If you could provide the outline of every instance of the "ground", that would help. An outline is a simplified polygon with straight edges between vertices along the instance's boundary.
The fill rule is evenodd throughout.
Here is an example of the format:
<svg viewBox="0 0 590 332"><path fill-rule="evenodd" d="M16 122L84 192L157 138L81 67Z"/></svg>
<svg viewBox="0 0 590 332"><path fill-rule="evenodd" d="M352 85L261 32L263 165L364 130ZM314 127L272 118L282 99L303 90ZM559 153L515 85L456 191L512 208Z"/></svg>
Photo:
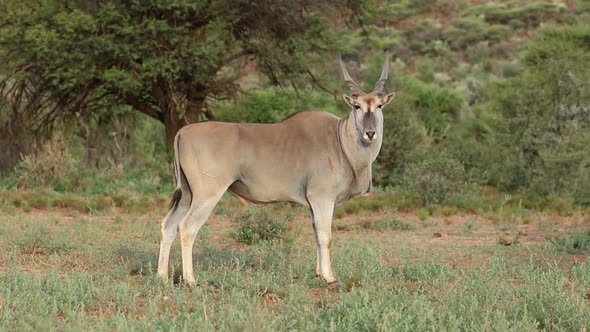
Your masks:
<svg viewBox="0 0 590 332"><path fill-rule="evenodd" d="M166 210L158 206L150 213L132 214L116 210L90 214L51 208L26 212L16 209L0 212L0 330L60 329L125 330L151 329L198 330L460 330L534 330L538 329L584 331L590 326L590 267L587 250L564 241L590 228L590 216L579 213L564 217L536 213L525 222L493 220L472 213L419 217L415 213L384 209L341 216L334 221L333 267L344 288L340 290L331 288L315 275L315 252L310 219L305 210L285 204L269 206L270 213L278 217L289 214L288 230L283 240L247 246L237 242L232 235L238 226L230 220L245 208L233 203L220 206L200 233L194 250L196 287L188 287L179 282L180 252L178 240L173 247L171 261L175 282L164 286L155 275L159 236L159 223Z"/></svg>

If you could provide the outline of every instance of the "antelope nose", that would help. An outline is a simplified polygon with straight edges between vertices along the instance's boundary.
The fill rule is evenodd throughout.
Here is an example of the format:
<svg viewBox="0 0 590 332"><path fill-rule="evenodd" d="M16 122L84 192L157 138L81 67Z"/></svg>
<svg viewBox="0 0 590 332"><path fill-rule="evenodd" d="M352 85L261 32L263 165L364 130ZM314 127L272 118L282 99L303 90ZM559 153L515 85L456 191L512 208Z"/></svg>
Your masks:
<svg viewBox="0 0 590 332"><path fill-rule="evenodd" d="M375 131L367 131L366 133L367 137L371 140L373 139L375 135Z"/></svg>

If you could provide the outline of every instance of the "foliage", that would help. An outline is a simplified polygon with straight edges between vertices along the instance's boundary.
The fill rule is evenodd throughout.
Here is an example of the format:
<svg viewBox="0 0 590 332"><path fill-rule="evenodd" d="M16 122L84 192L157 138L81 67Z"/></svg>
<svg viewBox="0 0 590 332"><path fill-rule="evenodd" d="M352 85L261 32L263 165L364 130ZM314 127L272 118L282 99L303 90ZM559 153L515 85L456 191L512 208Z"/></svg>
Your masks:
<svg viewBox="0 0 590 332"><path fill-rule="evenodd" d="M20 3L2 2L0 21L0 59L9 74L4 81L2 95L27 109L28 113L34 115L37 125L50 128L60 121L73 115L99 112L114 105L127 105L165 124L167 145L171 147L175 132L186 122L196 122L202 114L211 117L204 105L205 98L230 98L238 89L237 81L244 59L256 59L257 68L275 84L291 81L309 72L307 57L312 54L330 49L331 38L325 14L347 9L330 2L292 1L288 2L260 1L256 2L219 0L211 2L178 1L172 2L146 1L129 3L118 1L67 4L56 1L45 2L42 6L30 1ZM27 97L21 98L9 97L22 94Z"/></svg>
<svg viewBox="0 0 590 332"><path fill-rule="evenodd" d="M571 236L566 237L554 236L550 236L546 239L557 248L567 253L578 253L590 249L590 230L587 230Z"/></svg>
<svg viewBox="0 0 590 332"><path fill-rule="evenodd" d="M467 180L464 168L460 162L444 154L432 156L419 162L412 163L407 168L404 175L404 187L415 194L423 206L434 204L442 204L447 202L451 195L459 193L465 190L467 185Z"/></svg>
<svg viewBox="0 0 590 332"><path fill-rule="evenodd" d="M383 186L400 184L403 180L401 176L409 163L413 161L433 144L443 141L449 128L454 122L462 106L462 100L457 94L449 90L434 87L414 78L404 78L399 82L401 91L390 108L384 111L384 134L382 150L375 164L375 183Z"/></svg>
<svg viewBox="0 0 590 332"><path fill-rule="evenodd" d="M25 156L16 171L19 174L16 180L16 185L21 188L30 188L40 186L52 186L57 183L62 183L66 181L68 176L76 166L72 157L69 153L66 143L63 138L57 137L45 143L37 154L29 155Z"/></svg>
<svg viewBox="0 0 590 332"><path fill-rule="evenodd" d="M443 34L445 39L453 49L460 50L464 50L473 45L481 41L487 41L490 45L501 41L507 38L510 33L510 28L500 25L487 25L481 18L473 17L466 17L464 18L457 18L452 21L451 25Z"/></svg>
<svg viewBox="0 0 590 332"><path fill-rule="evenodd" d="M387 218L385 219L379 219L370 221L366 220L361 220L361 227L365 229L370 229L380 231L392 230L397 231L409 231L414 230L417 228L416 224L402 221L395 218L391 219Z"/></svg>
<svg viewBox="0 0 590 332"><path fill-rule="evenodd" d="M342 102L340 98L336 99L324 93L322 94L312 90L301 90L297 92L290 89L286 90L279 90L275 88L268 88L254 91L246 95L241 96L236 102L232 102L226 101L213 104L216 110L216 115L219 120L231 122L262 123L273 123L281 121L291 114L303 110L317 110L328 111L336 114L342 116L348 107Z"/></svg>
<svg viewBox="0 0 590 332"><path fill-rule="evenodd" d="M384 110L384 131L383 144L380 153L373 166L374 170L373 176L375 184L382 186L393 185L398 184L402 181L401 176L408 163L415 158L415 155L425 148L426 135L415 114L408 108L399 107L396 100L390 109Z"/></svg>
<svg viewBox="0 0 590 332"><path fill-rule="evenodd" d="M544 29L536 40L530 46L524 57L526 68L521 74L505 82L498 83L491 96L490 110L502 116L502 121L497 121L496 134L490 143L498 146L494 153L502 154L495 159L500 167L492 176L491 182L508 191L523 187L538 197L545 197L554 193L570 193L578 204L588 204L590 200L588 185L590 181L590 170L588 163L590 156L590 95L585 83L590 79L590 69L589 45L590 29L581 27L560 29Z"/></svg>
<svg viewBox="0 0 590 332"><path fill-rule="evenodd" d="M264 208L257 208L255 209L251 209L238 215L232 220L239 225L237 232L232 236L240 243L250 245L282 239L287 229L287 220L278 220L272 216Z"/></svg>
<svg viewBox="0 0 590 332"><path fill-rule="evenodd" d="M415 192L408 192L410 169L429 164L430 173L445 174L444 163L433 162L441 153L463 166L466 182L499 188L503 192L522 199L525 206L567 212L590 202L589 132L587 120L588 42L586 22L590 14L586 1L535 1L515 0L481 4L465 1L433 0L325 2L229 2L223 0L202 3L145 1L141 3L103 2L6 2L0 2L0 80L0 144L6 147L0 155L0 188L12 190L24 184L24 164L11 172L11 166L42 145L48 137L27 129L54 123L68 145L68 160L61 180L25 184L30 187L42 185L59 192L76 192L85 195L158 194L170 191L172 175L166 150L180 125L215 115L219 121L274 123L299 110L316 109L343 115L346 109L339 97L345 86L336 62L338 51L350 65L351 75L365 88L370 88L381 72L383 50L392 50L390 79L385 90L397 92L396 100L386 110L383 148L373 168L374 184L403 194L398 208L407 210L425 202ZM462 193L447 203L470 210L482 210L481 203L495 210L498 204ZM335 215L374 210L368 202L354 201L339 208ZM42 117L33 122L26 107L36 103ZM39 200L22 205L26 210L44 202ZM375 210L393 203L378 202ZM27 170L36 159L29 157ZM74 119L63 126L62 119Z"/></svg>
<svg viewBox="0 0 590 332"><path fill-rule="evenodd" d="M161 214L165 214L169 201L168 195L144 194L140 194L123 189L117 192L110 192L106 194L94 193L96 194L84 193L63 193L48 189L37 189L14 192L15 191L9 191L0 192L0 207L5 211L13 211L22 210L25 212L30 212L34 209L47 211L56 210L64 210L72 212L93 214L116 211L123 211L129 213L140 213L153 212Z"/></svg>

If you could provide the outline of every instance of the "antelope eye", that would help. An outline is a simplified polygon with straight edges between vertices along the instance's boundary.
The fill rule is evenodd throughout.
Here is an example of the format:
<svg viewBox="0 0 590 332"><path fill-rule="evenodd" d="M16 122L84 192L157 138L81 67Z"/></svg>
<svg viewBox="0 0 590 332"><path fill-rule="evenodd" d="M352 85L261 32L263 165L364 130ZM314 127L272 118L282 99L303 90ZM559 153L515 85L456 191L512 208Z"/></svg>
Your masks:
<svg viewBox="0 0 590 332"><path fill-rule="evenodd" d="M354 108L358 110L359 109L361 108L359 104L356 104L355 106L354 104Z"/></svg>
<svg viewBox="0 0 590 332"><path fill-rule="evenodd" d="M382 106L381 104L376 107L379 108L379 109L383 107Z"/></svg>

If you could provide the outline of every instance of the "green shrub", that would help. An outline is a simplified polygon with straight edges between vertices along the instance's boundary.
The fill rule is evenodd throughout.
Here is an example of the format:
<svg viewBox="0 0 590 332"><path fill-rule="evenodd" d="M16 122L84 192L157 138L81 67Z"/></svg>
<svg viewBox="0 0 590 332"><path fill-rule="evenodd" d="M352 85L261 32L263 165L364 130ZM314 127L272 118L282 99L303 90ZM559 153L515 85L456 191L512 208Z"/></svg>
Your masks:
<svg viewBox="0 0 590 332"><path fill-rule="evenodd" d="M568 195L550 195L539 204L539 208L545 211L550 211L557 214L561 216L571 216L575 209L575 202L573 197Z"/></svg>
<svg viewBox="0 0 590 332"><path fill-rule="evenodd" d="M391 109L386 109L384 113L384 135L382 149L374 165L374 176L375 184L383 186L401 185L401 176L409 163L418 160L417 158L430 144L443 141L449 128L459 116L459 112L462 107L463 102L459 95L451 90L434 87L414 78L402 78L400 82L400 91Z"/></svg>
<svg viewBox="0 0 590 332"><path fill-rule="evenodd" d="M238 231L231 235L240 243L250 245L268 241L278 240L282 239L287 229L287 220L278 220L267 213L269 212L262 208L251 208L234 218L233 221L239 225Z"/></svg>
<svg viewBox="0 0 590 332"><path fill-rule="evenodd" d="M464 17L455 19L451 22L451 26L444 31L443 34L445 41L450 45L452 49L459 50L465 50L472 45L476 44L483 41L493 44L506 39L509 35L511 33L510 28L499 25L489 25L480 18L478 17Z"/></svg>
<svg viewBox="0 0 590 332"><path fill-rule="evenodd" d="M347 110L340 98L336 100L325 93L320 93L313 91L300 92L300 96L291 90L281 90L274 88L260 89L243 96L236 102L219 102L211 107L215 107L217 118L222 121L234 122L257 123L274 123L282 120L292 113L305 110L320 110L340 114ZM300 97L304 94L305 98Z"/></svg>
<svg viewBox="0 0 590 332"><path fill-rule="evenodd" d="M546 239L557 248L567 253L578 253L590 249L590 230L585 230L587 231L581 233L566 237L550 236Z"/></svg>
<svg viewBox="0 0 590 332"><path fill-rule="evenodd" d="M379 155L373 165L373 176L375 185L385 186L396 185L400 183L402 174L408 162L412 160L425 146L426 135L415 114L408 107L402 107L398 108L394 105L392 110L386 110L384 117L384 131L383 144Z"/></svg>
<svg viewBox="0 0 590 332"><path fill-rule="evenodd" d="M494 125L494 134L489 137L488 163L490 183L506 191L525 190L533 198L541 199L554 195L570 195L576 204L586 205L590 204L590 123L590 95L584 83L590 80L590 43L590 28L584 27L543 29L537 38L531 42L523 58L525 66L522 73L507 81L495 84L488 95L490 103L486 104L486 111L501 117Z"/></svg>
<svg viewBox="0 0 590 332"><path fill-rule="evenodd" d="M401 231L414 230L418 227L414 223L410 223L402 221L396 218L391 219L389 218L383 218L385 219L369 220L361 220L361 227L365 229L370 229L379 231L392 230Z"/></svg>
<svg viewBox="0 0 590 332"><path fill-rule="evenodd" d="M370 197L364 197L360 196L345 202L341 205L335 208L334 217L339 218L347 214L357 214L361 213L366 212L372 213L378 211L383 210L389 207L393 207L396 201L390 194L381 193Z"/></svg>
<svg viewBox="0 0 590 332"><path fill-rule="evenodd" d="M406 170L404 177L404 185L405 189L415 193L423 207L433 204L443 204L447 202L451 196L466 189L467 183L466 173L462 164L456 160L444 154L443 154L412 163Z"/></svg>

